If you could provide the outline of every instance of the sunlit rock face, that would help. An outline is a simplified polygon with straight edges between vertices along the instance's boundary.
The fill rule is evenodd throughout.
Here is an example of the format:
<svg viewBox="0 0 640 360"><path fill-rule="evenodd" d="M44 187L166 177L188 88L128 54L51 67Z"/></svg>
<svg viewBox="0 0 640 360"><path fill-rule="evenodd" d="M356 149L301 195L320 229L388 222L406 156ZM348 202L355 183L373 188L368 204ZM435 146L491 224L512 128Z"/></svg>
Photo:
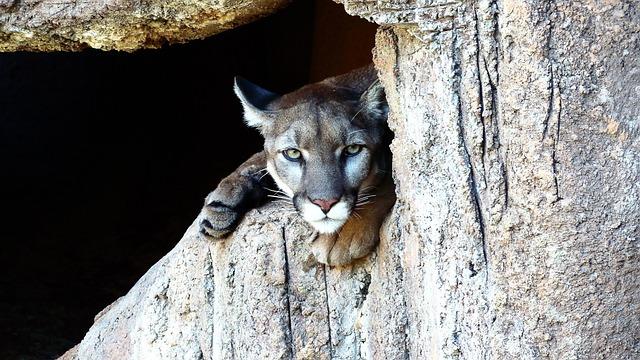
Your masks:
<svg viewBox="0 0 640 360"><path fill-rule="evenodd" d="M239 26L279 10L290 2L286 0L215 0L211 1L197 0L158 0L142 1L120 0L88 1L56 0L26 1L0 0L0 51L55 51L59 50L74 51L89 48L130 51L145 48L156 48L169 43L179 43L202 38Z"/></svg>

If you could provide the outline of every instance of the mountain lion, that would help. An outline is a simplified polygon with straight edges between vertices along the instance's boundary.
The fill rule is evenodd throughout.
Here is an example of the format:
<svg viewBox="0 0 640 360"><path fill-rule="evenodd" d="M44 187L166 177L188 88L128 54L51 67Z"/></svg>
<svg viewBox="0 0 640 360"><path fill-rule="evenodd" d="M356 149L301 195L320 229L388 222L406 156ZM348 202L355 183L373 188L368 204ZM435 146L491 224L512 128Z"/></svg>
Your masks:
<svg viewBox="0 0 640 360"><path fill-rule="evenodd" d="M344 265L369 254L377 244L381 223L395 201L395 193L391 173L391 156L389 145L392 135L386 124L388 108L383 89L371 65L343 75L326 79L282 96L272 93L237 76L234 89L243 106L245 122L260 131L264 138L264 150L254 155L220 183L206 198L200 229L203 234L219 239L233 231L245 213L271 197L291 207L318 232L310 247L317 261L329 265ZM268 189L268 173L280 190Z"/></svg>

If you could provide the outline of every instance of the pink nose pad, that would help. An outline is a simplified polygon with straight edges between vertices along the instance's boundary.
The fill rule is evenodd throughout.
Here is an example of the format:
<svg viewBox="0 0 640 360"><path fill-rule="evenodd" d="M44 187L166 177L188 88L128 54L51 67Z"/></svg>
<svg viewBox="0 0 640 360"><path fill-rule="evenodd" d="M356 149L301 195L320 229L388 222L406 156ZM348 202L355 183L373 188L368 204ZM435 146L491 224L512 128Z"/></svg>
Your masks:
<svg viewBox="0 0 640 360"><path fill-rule="evenodd" d="M320 207L321 209L325 214L328 213L332 206L338 202L338 199L328 199L330 200L322 199L316 199L311 202L313 203Z"/></svg>

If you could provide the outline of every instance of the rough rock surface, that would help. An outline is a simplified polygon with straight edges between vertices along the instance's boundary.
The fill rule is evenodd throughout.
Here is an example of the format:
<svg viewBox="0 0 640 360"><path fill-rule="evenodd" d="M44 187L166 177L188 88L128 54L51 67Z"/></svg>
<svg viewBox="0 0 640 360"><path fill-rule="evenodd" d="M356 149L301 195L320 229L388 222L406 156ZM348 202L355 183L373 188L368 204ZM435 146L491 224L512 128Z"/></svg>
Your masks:
<svg viewBox="0 0 640 360"><path fill-rule="evenodd" d="M311 258L308 240L312 234L305 223L278 206L270 205L250 212L237 231L226 241L212 242L199 235L196 220L176 247L145 274L128 293L96 316L95 322L81 343L65 354L62 359L287 359L322 359L339 358L350 359L352 354L359 353L360 340L355 330L357 326L353 310L362 308L367 296L369 281L366 261L357 266L328 271Z"/></svg>
<svg viewBox="0 0 640 360"><path fill-rule="evenodd" d="M14 51L23 50L34 51L79 50L89 47L104 50L118 50L131 51L142 48L157 48L166 43L184 42L195 39L200 39L233 28L274 12L288 4L289 0L151 0L145 1L117 0L84 1L70 0L0 0L0 51Z"/></svg>
<svg viewBox="0 0 640 360"><path fill-rule="evenodd" d="M399 199L386 229L387 239L376 260L387 273L373 273L369 301L390 314L385 318L374 312L368 322L378 325L368 347L382 358L495 359L627 359L640 357L640 116L640 12L636 1L448 1L375 3L347 1L347 10L386 25L377 37L376 60L392 109L394 172Z"/></svg>
<svg viewBox="0 0 640 360"><path fill-rule="evenodd" d="M378 33L375 58L391 107L390 125L397 135L392 145L398 201L383 228L377 253L353 266L331 269L316 265L308 256L308 227L275 206L253 211L232 238L223 243L210 244L200 240L193 227L175 249L155 267L126 295L101 316L81 344L65 356L71 358L153 357L162 358L428 359L631 359L640 357L640 72L640 18L637 1L437 1L403 1L381 2L346 1L346 10L384 24Z"/></svg>

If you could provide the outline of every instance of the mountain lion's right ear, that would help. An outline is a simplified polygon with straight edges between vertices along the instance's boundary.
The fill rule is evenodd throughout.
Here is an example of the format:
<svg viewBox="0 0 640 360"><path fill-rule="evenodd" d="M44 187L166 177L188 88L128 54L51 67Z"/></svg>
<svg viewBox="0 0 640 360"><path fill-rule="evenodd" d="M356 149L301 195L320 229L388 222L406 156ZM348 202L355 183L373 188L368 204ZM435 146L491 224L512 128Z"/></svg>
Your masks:
<svg viewBox="0 0 640 360"><path fill-rule="evenodd" d="M384 88L378 79L369 86L369 88L361 95L361 109L363 110L366 117L378 123L387 121L389 109Z"/></svg>
<svg viewBox="0 0 640 360"><path fill-rule="evenodd" d="M274 112L266 109L268 104L280 96L260 87L237 75L234 80L234 91L240 100L243 107L245 121L249 126L260 129L273 120Z"/></svg>

